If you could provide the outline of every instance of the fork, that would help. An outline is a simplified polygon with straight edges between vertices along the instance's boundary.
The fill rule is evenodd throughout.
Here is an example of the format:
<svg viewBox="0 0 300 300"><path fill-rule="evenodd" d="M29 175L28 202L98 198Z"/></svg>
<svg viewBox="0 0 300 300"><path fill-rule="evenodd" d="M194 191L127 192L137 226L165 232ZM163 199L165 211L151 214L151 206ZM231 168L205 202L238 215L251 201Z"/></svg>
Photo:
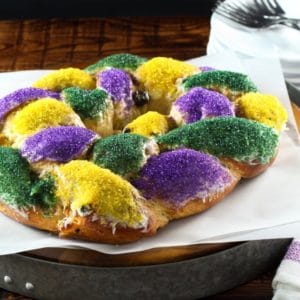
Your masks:
<svg viewBox="0 0 300 300"><path fill-rule="evenodd" d="M230 20L245 26L255 28L266 28L277 25L284 25L295 29L300 30L300 19L288 18L285 16L285 12L276 0L261 0L241 1L243 0L235 1L230 1L218 0L215 5L213 9L214 12Z"/></svg>

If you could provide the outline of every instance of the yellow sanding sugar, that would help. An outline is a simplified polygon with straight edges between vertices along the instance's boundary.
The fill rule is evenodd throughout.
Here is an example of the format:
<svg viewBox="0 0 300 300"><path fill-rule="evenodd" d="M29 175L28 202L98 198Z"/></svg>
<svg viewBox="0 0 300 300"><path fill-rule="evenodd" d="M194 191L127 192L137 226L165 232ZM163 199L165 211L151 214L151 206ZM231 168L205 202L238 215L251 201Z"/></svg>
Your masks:
<svg viewBox="0 0 300 300"><path fill-rule="evenodd" d="M134 133L142 135L148 137L155 135L163 134L167 132L168 130L168 124L167 117L159 113L151 111L148 112L140 116L126 126L126 129L130 129L130 133Z"/></svg>
<svg viewBox="0 0 300 300"><path fill-rule="evenodd" d="M65 88L72 87L78 87L84 89L95 89L95 82L93 78L85 72L77 68L64 68L50 73L41 78L32 85L37 88L41 88L49 90L57 91L61 91Z"/></svg>
<svg viewBox="0 0 300 300"><path fill-rule="evenodd" d="M140 66L136 71L136 75L138 79L144 86L149 93L152 100L157 100L162 99L167 101L171 101L175 100L178 95L176 81L181 78L191 75L199 71L196 67L186 63L171 58L161 57L157 57L148 61ZM169 113L164 110L163 103L161 103L158 107L154 106L153 110L157 110L163 113ZM158 109L162 106L162 110Z"/></svg>
<svg viewBox="0 0 300 300"><path fill-rule="evenodd" d="M258 121L267 125L274 128L279 131L283 129L288 117L286 111L278 99L274 95L263 94L251 92L244 95L237 100L238 109L240 114L244 117L250 119Z"/></svg>
<svg viewBox="0 0 300 300"><path fill-rule="evenodd" d="M62 125L73 125L74 119L75 114L71 108L71 107L66 104L55 99L49 98L43 98L27 105L15 114L15 116L10 120L11 124L12 132L17 134L26 135L30 135L42 129L55 126Z"/></svg>
<svg viewBox="0 0 300 300"><path fill-rule="evenodd" d="M107 169L101 168L90 162L82 160L75 160L57 168L55 175L57 187L57 196L63 201L64 205L71 205L71 210L78 210L82 207L88 205L92 207L100 216L104 216L127 224L130 226L135 226L143 220L143 216L134 199L132 186L126 181L119 176Z"/></svg>

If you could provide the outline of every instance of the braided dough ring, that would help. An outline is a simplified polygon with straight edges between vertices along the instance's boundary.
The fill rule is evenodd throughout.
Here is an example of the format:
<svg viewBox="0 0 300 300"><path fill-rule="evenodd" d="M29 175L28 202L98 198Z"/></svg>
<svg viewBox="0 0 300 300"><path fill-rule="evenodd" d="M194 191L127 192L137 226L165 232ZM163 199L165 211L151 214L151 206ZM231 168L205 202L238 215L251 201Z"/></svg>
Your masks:
<svg viewBox="0 0 300 300"><path fill-rule="evenodd" d="M214 205L232 192L241 179L254 177L266 170L273 162L278 151L280 131L284 130L287 114L276 97L259 93L256 86L247 75L228 71L216 70L207 66L201 68L170 58L158 57L148 60L132 54L117 54L105 58L83 70L68 68L55 71L38 80L30 87L17 90L0 100L1 141L0 152L0 211L20 223L57 234L61 237L115 244L132 242L154 234L172 220L199 213Z"/></svg>

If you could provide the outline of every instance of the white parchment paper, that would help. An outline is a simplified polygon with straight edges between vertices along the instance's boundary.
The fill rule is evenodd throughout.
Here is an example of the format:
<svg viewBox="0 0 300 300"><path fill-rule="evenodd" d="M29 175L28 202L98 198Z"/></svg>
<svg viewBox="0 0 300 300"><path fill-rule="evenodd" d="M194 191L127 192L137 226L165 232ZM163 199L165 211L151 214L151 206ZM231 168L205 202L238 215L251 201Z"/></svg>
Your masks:
<svg viewBox="0 0 300 300"><path fill-rule="evenodd" d="M300 151L299 138L279 62L275 60L240 59L229 52L221 55L202 57L189 61L196 65L208 65L218 68L244 72L248 74L258 86L261 92L273 94L279 97L289 114L288 130L282 134L280 150L275 163L263 174L253 179L242 181L235 190L222 201L207 211L201 214L172 222L153 237L143 239L137 242L120 246L84 242L72 240L61 239L48 233L24 226L0 214L0 255L47 247L86 248L106 253L115 254L133 252L160 247L175 246L199 243L236 241L260 239L291 237L297 236L300 231ZM0 74L0 97L18 88L29 86L35 80L48 71L29 71L5 73Z"/></svg>

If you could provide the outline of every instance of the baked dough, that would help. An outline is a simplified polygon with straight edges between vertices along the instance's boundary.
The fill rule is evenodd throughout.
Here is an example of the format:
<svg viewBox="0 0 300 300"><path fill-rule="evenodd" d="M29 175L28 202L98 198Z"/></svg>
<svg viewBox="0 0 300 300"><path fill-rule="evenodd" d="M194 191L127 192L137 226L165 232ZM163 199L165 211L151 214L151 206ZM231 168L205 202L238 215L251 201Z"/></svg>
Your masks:
<svg viewBox="0 0 300 300"><path fill-rule="evenodd" d="M207 66L200 68L171 58L157 57L148 60L132 54L117 54L105 58L83 70L72 68L60 69L41 78L30 87L16 90L0 100L1 141L0 152L0 212L23 224L54 233L64 238L73 238L105 243L118 244L132 242L154 234L172 220L199 213L216 204L232 191L242 178L251 178L266 170L275 159L279 145L280 132L285 129L287 114L277 98L273 96L260 94L256 86L247 75L228 71L216 70Z"/></svg>

